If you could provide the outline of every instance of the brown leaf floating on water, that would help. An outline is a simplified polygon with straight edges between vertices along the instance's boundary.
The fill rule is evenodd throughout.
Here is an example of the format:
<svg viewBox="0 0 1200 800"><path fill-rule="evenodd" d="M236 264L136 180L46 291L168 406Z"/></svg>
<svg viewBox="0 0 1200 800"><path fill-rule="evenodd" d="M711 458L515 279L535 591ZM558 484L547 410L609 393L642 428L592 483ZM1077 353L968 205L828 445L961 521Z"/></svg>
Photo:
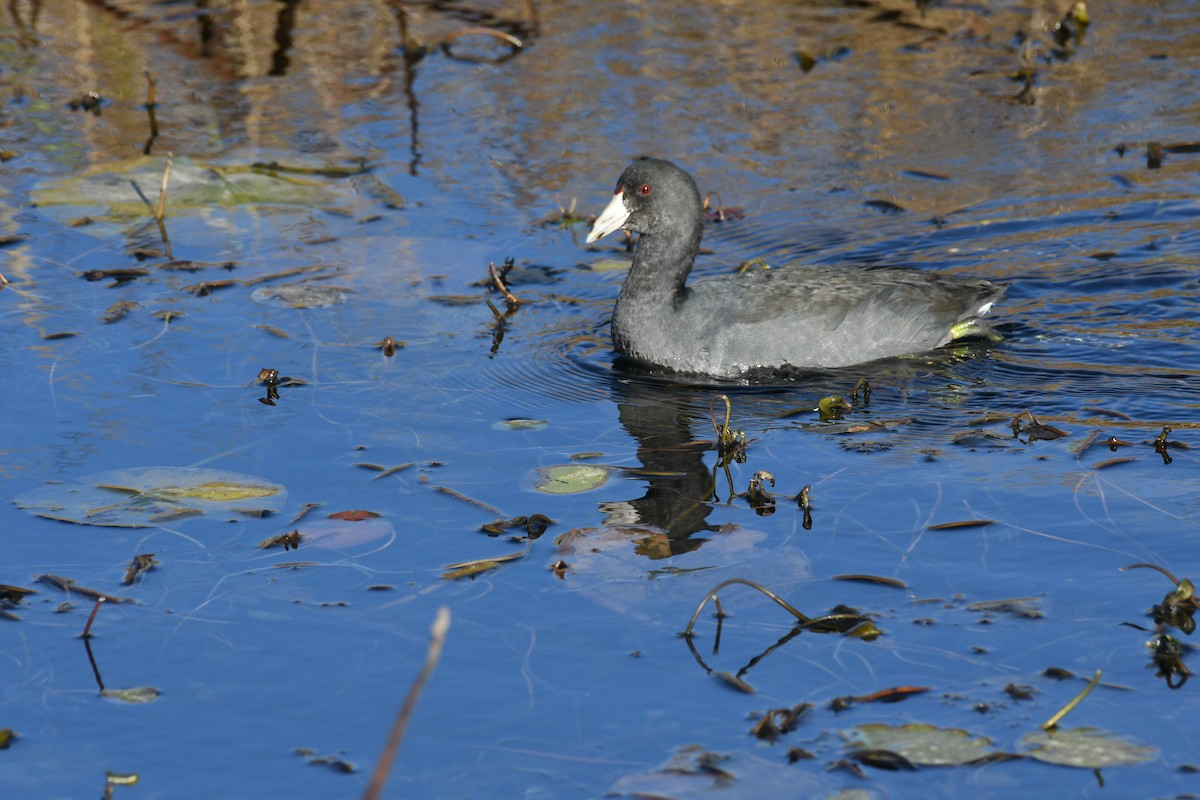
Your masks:
<svg viewBox="0 0 1200 800"><path fill-rule="evenodd" d="M986 613L1003 613L1022 618L1033 619L1040 619L1045 615L1037 606L1039 599L1034 597L1016 598L975 602L966 606L967 610Z"/></svg>
<svg viewBox="0 0 1200 800"><path fill-rule="evenodd" d="M446 569L451 570L442 574L441 578L448 581L460 579L464 577L472 577L480 573L496 568L502 564L520 559L527 555L532 544L532 540L528 540L524 548L518 552L495 557L455 563L446 565Z"/></svg>
<svg viewBox="0 0 1200 800"><path fill-rule="evenodd" d="M185 271L190 272L199 271L204 269L217 268L231 270L237 266L237 263L233 261L221 262L208 262L189 260L172 260L158 265L158 269L172 271Z"/></svg>
<svg viewBox="0 0 1200 800"><path fill-rule="evenodd" d="M280 279L291 277L302 274L323 271L331 268L320 265L307 266L297 267L282 271L258 276L244 280L242 285L249 286Z"/></svg>
<svg viewBox="0 0 1200 800"><path fill-rule="evenodd" d="M813 707L811 703L801 703L791 708L783 708L771 709L766 712L752 730L752 734L757 738L773 742L780 736L796 729L802 716Z"/></svg>
<svg viewBox="0 0 1200 800"><path fill-rule="evenodd" d="M347 510L345 511L335 512L328 514L328 518L349 521L359 521L382 516L378 513L365 510Z"/></svg>
<svg viewBox="0 0 1200 800"><path fill-rule="evenodd" d="M4 584L0 584L0 601L7 601L15 603L19 603L27 596L31 594L37 593L36 590Z"/></svg>
<svg viewBox="0 0 1200 800"><path fill-rule="evenodd" d="M503 512L493 506L468 496L451 488L443 486L434 486L434 490L440 493L482 508L498 515L503 516Z"/></svg>
<svg viewBox="0 0 1200 800"><path fill-rule="evenodd" d="M289 524L294 524L313 510L323 505L322 503L315 502L303 504L291 520Z"/></svg>
<svg viewBox="0 0 1200 800"><path fill-rule="evenodd" d="M400 464L381 471L375 478L375 480L381 479L407 469L415 465L415 462L407 462L409 463Z"/></svg>
<svg viewBox="0 0 1200 800"><path fill-rule="evenodd" d="M864 574L844 574L840 575L831 576L831 580L838 580L864 582L879 584L901 589L907 589L906 583L897 579Z"/></svg>
<svg viewBox="0 0 1200 800"><path fill-rule="evenodd" d="M864 202L862 205L879 210L885 213L900 213L905 211L904 207L892 201L884 199L873 199Z"/></svg>
<svg viewBox="0 0 1200 800"><path fill-rule="evenodd" d="M996 524L997 520L981 519L973 519L934 524L927 526L927 530L940 530L959 529L981 527Z"/></svg>
<svg viewBox="0 0 1200 800"><path fill-rule="evenodd" d="M1138 459L1131 457L1118 457L1105 460L1092 465L1092 470L1098 470L1129 462L1137 461Z"/></svg>
<svg viewBox="0 0 1200 800"><path fill-rule="evenodd" d="M287 551L291 549L298 549L305 536L297 528L291 532L277 535L261 541L257 544L259 549L269 549L282 546Z"/></svg>
<svg viewBox="0 0 1200 800"><path fill-rule="evenodd" d="M123 579L123 585L132 585L136 579L138 575L150 570L159 565L160 562L155 558L155 554L150 553L136 555L132 559Z"/></svg>
<svg viewBox="0 0 1200 800"><path fill-rule="evenodd" d="M98 269L87 270L79 274L86 280L92 282L113 278L121 282L126 282L136 278L150 275L150 270L140 267L132 267L130 268Z"/></svg>
<svg viewBox="0 0 1200 800"><path fill-rule="evenodd" d="M739 677L726 671L719 671L712 673L727 685L741 692L748 694L753 694L757 691L751 685Z"/></svg>
<svg viewBox="0 0 1200 800"><path fill-rule="evenodd" d="M1012 420L1011 427L1015 438L1023 433L1027 435L1027 444L1039 440L1052 440L1064 437L1069 435L1067 431L1039 422L1030 410L1025 410L1016 415ZM1023 417L1028 417L1028 425L1021 427L1021 421Z"/></svg>
<svg viewBox="0 0 1200 800"><path fill-rule="evenodd" d="M137 601L131 598L123 598L78 585L73 579L50 574L44 574L36 577L36 582L47 584L63 591L115 603L136 603Z"/></svg>
<svg viewBox="0 0 1200 800"><path fill-rule="evenodd" d="M131 311L137 308L139 304L129 301L120 301L113 304L104 312L100 318L101 323L110 324L116 322L123 318Z"/></svg>
<svg viewBox="0 0 1200 800"><path fill-rule="evenodd" d="M183 291L189 292L199 297L210 295L214 291L238 285L242 282L234 279L223 279L225 280L208 281L183 287Z"/></svg>
<svg viewBox="0 0 1200 800"><path fill-rule="evenodd" d="M889 703L900 702L914 695L930 691L930 687L916 686L902 686L885 689L868 695L853 697L855 703L878 702Z"/></svg>

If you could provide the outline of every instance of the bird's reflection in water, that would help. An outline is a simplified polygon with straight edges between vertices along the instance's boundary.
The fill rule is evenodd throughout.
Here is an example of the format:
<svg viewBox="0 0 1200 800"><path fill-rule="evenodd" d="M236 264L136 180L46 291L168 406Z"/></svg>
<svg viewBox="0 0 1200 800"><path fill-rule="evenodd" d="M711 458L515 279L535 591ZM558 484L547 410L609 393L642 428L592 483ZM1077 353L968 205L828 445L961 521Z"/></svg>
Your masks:
<svg viewBox="0 0 1200 800"><path fill-rule="evenodd" d="M692 429L702 390L658 384L635 378L623 378L615 382L621 424L637 443L637 454L641 467L636 473L645 480L646 493L637 499L602 503L601 508L606 514L605 524L612 526L642 526L657 530L663 535L639 541L637 545L639 554L657 559L694 551L709 539L702 534L718 532L720 526L707 521L713 509L714 476L705 463L705 454L714 448L712 442L697 441Z"/></svg>

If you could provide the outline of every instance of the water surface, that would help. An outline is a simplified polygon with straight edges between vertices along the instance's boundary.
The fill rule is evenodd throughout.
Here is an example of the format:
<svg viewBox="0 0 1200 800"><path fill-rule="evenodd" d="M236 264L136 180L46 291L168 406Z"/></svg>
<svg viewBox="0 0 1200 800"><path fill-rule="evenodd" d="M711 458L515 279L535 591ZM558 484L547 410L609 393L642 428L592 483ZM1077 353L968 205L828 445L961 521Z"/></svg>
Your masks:
<svg viewBox="0 0 1200 800"><path fill-rule="evenodd" d="M1056 53L1049 30L1065 9L1037 4L796 3L537 4L533 19L517 4L135 5L125 10L58 2L6 9L0 31L4 69L2 235L16 237L2 249L0 485L6 497L120 468L203 466L259 476L287 487L286 508L266 518L212 514L133 529L70 525L0 505L0 583L36 588L0 638L0 723L20 736L0 757L0 782L13 796L96 797L108 771L141 775L125 797L322 797L359 795L424 654L436 608L454 613L443 660L421 699L389 784L391 797L594 797L632 794L824 797L859 789L874 797L1169 796L1194 791L1196 684L1171 690L1149 665L1150 609L1172 588L1162 574L1118 568L1140 561L1196 577L1199 239L1195 155L1169 146L1200 140L1192 101L1200 54L1195 2L1096 7L1084 43ZM721 274L747 260L906 264L1009 284L998 346L802 377L783 387L705 386L628 374L613 366L606 322L620 283L620 241L584 249L587 225L546 222L561 208L597 214L627 159L643 153L678 160L745 217L709 226L697 276ZM1050 666L1105 681L1063 725L1099 727L1159 752L1147 763L1094 772L1027 761L905 772L828 770L846 754L841 735L864 721L963 727L1009 752L1085 685L1044 676ZM694 643L709 669L743 674L758 693L741 694L706 672L677 635L710 588L732 576L756 580L811 616L843 603L871 615L885 635L872 642L805 632L758 659L792 628L790 616L750 590L727 589L720 653L707 610ZM210 264L196 273L172 269L149 210L119 217L103 202L52 205L42 192L89 170L122 177L148 151L152 173L174 154L179 206L166 205L171 257ZM286 174L302 194L183 205L184 176L269 162L324 171ZM91 647L107 687L155 686L159 700L137 707L101 698L79 635L93 604L33 580L46 572L137 601L100 610ZM379 512L395 535L260 551L257 542L349 508ZM536 513L556 521L523 558L469 580L442 581L445 564L520 552L522 545L478 531L494 518ZM749 442L747 462L714 471L709 403L724 391ZM538 491L537 469L575 462L613 468L606 484L578 495ZM885 426L854 434L822 426L813 409L823 395L848 394L865 377L874 391L848 418ZM341 290L342 303L302 309L256 302L255 290L304 280ZM751 714L809 701L816 708L773 746L751 737ZM499 328L480 280L508 257L521 307ZM898 686L931 688L901 704L863 703L837 715L828 702ZM760 469L775 477L776 513L761 517L739 496ZM1069 435L1049 442L1013 438L1008 420L1025 410ZM439 43L467 25L493 26L523 38L520 52L483 37ZM269 407L255 378L264 366L301 380ZM129 559L152 551L162 564L129 588L119 585ZM973 611L971 603L1025 597L1038 616ZM196 294L199 281L252 280L299 267L318 270ZM82 272L136 267L149 273L127 282L84 280ZM1180 444L1168 465L1150 444L1166 425ZM850 572L900 579L907 589L832 579ZM692 747L719 755L728 779L698 768ZM157 84L157 137L149 135L146 70ZM812 527L789 498L811 485ZM98 114L69 107L90 90L103 97ZM1093 431L1131 444L1078 449ZM350 774L307 761L321 756L355 764ZM974 519L991 525L931 531L929 525ZM390 358L373 345L388 335L405 344ZM1148 167L1149 144L1168 146L1160 167ZM118 302L133 304L117 322L101 319ZM408 467L382 478L359 464ZM1032 686L1032 699L1014 700L1006 685ZM304 521L289 523L305 503L323 504ZM1037 74L1022 96L1022 57ZM793 746L815 757L788 764ZM152 204L159 186L138 180Z"/></svg>

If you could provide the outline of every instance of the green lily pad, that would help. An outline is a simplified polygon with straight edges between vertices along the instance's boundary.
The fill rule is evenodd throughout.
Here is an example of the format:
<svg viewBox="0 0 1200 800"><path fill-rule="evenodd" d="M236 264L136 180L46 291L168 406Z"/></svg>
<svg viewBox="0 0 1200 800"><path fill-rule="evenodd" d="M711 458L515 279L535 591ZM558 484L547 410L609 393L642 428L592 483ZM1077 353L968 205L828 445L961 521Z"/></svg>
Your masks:
<svg viewBox="0 0 1200 800"><path fill-rule="evenodd" d="M542 430L548 427L548 421L544 420L517 418L513 418L496 422L492 425L493 429L500 430L523 431L533 431Z"/></svg>
<svg viewBox="0 0 1200 800"><path fill-rule="evenodd" d="M607 798L673 798L680 800L702 798L801 798L851 800L866 800L870 794L844 795L837 792L839 779L820 770L799 770L787 764L775 752L766 757L748 753L726 754L705 750L694 744L680 747L676 754L658 768L622 777L604 793Z"/></svg>
<svg viewBox="0 0 1200 800"><path fill-rule="evenodd" d="M153 687L138 687L127 689L104 689L100 693L103 698L129 704L145 704L157 700L159 696L158 690Z"/></svg>
<svg viewBox="0 0 1200 800"><path fill-rule="evenodd" d="M364 546L388 537L395 537L394 525L384 517L375 516L362 519L350 519L328 518L301 522L297 528L300 532L300 547L336 550L342 551Z"/></svg>
<svg viewBox="0 0 1200 800"><path fill-rule="evenodd" d="M1028 756L1047 763L1092 769L1121 765L1134 765L1147 762L1158 756L1157 748L1132 744L1118 738L1113 734L1090 727L1082 727L1071 729L1038 730L1027 734L1022 740L1022 745L1028 748Z"/></svg>
<svg viewBox="0 0 1200 800"><path fill-rule="evenodd" d="M317 308L343 303L346 298L343 290L332 286L325 286L307 283L293 283L256 289L250 296L255 302L269 306L291 308Z"/></svg>
<svg viewBox="0 0 1200 800"><path fill-rule="evenodd" d="M610 474L610 468L595 465L573 464L546 467L535 470L538 477L535 487L537 491L552 494L569 494L585 492L599 487L606 483Z"/></svg>
<svg viewBox="0 0 1200 800"><path fill-rule="evenodd" d="M156 497L170 501L196 500L214 502L255 499L271 496L278 492L278 488L270 485L237 483L225 479L177 485L171 485L149 489ZM97 484L98 488L115 490L135 494L140 493L142 490L116 486Z"/></svg>
<svg viewBox="0 0 1200 800"><path fill-rule="evenodd" d="M1040 599L1036 597L1023 597L1006 599L973 602L965 607L969 610L989 614L1004 614L1023 619L1039 619L1044 617L1044 613L1038 606Z"/></svg>
<svg viewBox="0 0 1200 800"><path fill-rule="evenodd" d="M70 483L49 483L13 498L16 505L38 516L77 524L110 527L150 527L190 517L213 513L265 514L278 511L286 499L286 488L257 477L215 469L168 467L145 467L99 473Z"/></svg>
<svg viewBox="0 0 1200 800"><path fill-rule="evenodd" d="M856 749L890 750L903 756L915 765L957 766L971 763L991 753L991 741L987 737L975 736L964 730L953 728L940 728L929 724L913 723L895 726L882 723L864 723L855 727L852 732L854 739L850 745Z"/></svg>
<svg viewBox="0 0 1200 800"><path fill-rule="evenodd" d="M174 159L168 183L166 209L171 214L218 205L231 206L261 205L278 206L325 207L348 203L350 197L330 180L304 176L274 174L248 166L215 166L180 157ZM94 166L76 175L46 182L32 191L33 202L38 206L101 207L111 215L144 217L153 210L148 203L157 203L167 159L156 155Z"/></svg>

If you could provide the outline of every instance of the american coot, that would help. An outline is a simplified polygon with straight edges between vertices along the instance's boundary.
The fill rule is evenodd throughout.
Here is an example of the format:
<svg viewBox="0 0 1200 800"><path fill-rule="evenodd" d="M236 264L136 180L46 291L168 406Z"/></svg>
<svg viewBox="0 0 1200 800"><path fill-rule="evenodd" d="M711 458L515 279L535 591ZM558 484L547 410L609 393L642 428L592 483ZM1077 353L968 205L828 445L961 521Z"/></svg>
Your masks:
<svg viewBox="0 0 1200 800"><path fill-rule="evenodd" d="M816 367L838 367L931 350L961 338L989 333L986 323L979 319L1004 295L1004 288L986 281L961 279L900 267L792 267L733 274L685 285L698 251L704 224L702 201L692 177L671 162L643 157L629 165L618 180L614 197L596 221L587 238L588 244L622 227L641 234L633 262L616 302L610 328L617 353L643 365L691 375L732 378Z"/></svg>

